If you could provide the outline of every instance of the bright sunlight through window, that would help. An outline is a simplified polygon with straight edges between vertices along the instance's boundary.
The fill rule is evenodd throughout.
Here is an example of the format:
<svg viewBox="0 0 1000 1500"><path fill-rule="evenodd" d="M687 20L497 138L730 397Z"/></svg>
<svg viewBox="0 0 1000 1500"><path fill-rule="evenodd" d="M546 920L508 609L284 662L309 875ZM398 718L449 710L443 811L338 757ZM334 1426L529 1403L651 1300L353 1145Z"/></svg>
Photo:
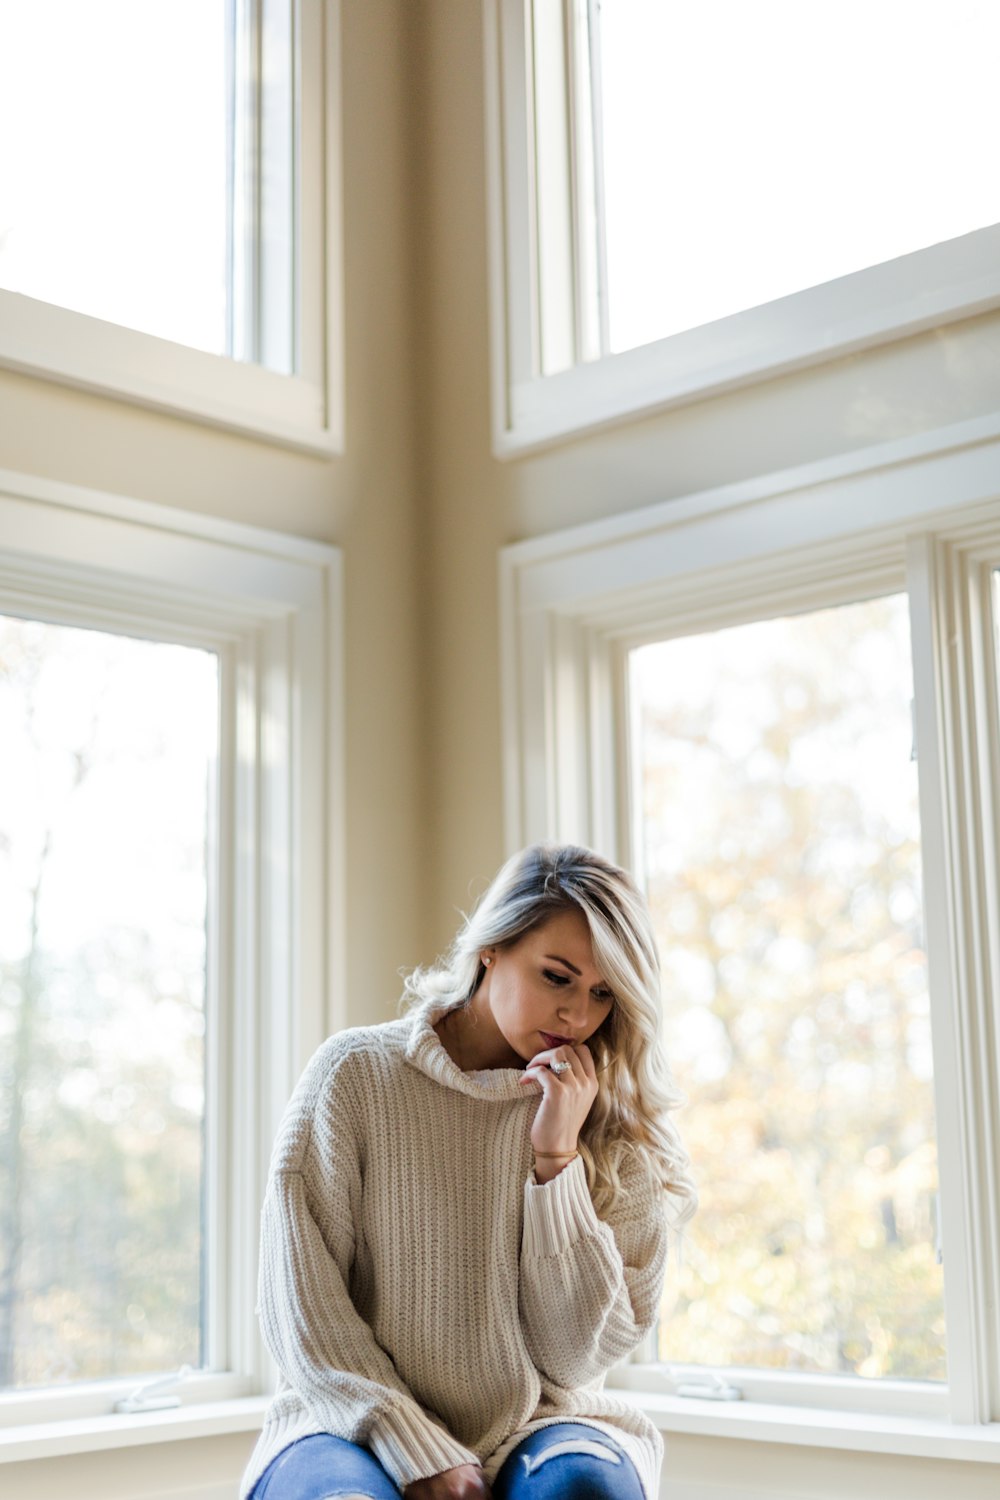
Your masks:
<svg viewBox="0 0 1000 1500"><path fill-rule="evenodd" d="M623 351L840 277L1000 221L1000 177L996 165L1000 112L996 75L1000 44L1000 5L988 0L816 0L698 0L607 0L590 6L602 152L609 352Z"/></svg>
<svg viewBox="0 0 1000 1500"><path fill-rule="evenodd" d="M922 917L920 833L911 716L908 603L902 595L656 643L632 652L630 674L638 844L663 962L667 1052L689 1101L679 1120L698 1172L702 1200L680 1268L669 1278L658 1356L669 1362L938 1381L945 1379L943 1280L937 1241L937 1173L930 1022Z"/></svg>
<svg viewBox="0 0 1000 1500"><path fill-rule="evenodd" d="M229 351L228 264L229 161L227 0L171 0L170 5L128 0L0 0L0 133L7 146L0 155L0 287L212 353Z"/></svg>
<svg viewBox="0 0 1000 1500"><path fill-rule="evenodd" d="M0 616L0 1012L0 1387L32 1387L199 1365L203 1350L204 1166L207 898L216 806L218 678L216 655L197 649Z"/></svg>

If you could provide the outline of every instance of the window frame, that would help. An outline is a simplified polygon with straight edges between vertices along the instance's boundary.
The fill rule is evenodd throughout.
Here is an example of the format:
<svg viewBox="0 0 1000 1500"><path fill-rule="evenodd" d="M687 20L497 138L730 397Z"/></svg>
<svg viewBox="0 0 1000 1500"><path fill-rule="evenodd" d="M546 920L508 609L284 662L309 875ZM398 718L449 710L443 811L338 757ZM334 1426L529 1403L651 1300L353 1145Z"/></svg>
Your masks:
<svg viewBox="0 0 1000 1500"><path fill-rule="evenodd" d="M777 1438L798 1429L825 1411L830 1430L865 1447L874 1421L883 1438L918 1426L931 1443L961 1432L1000 1463L1000 1229L996 1214L1000 1016L1000 902L996 901L1000 836L1000 741L995 640L981 603L1000 558L1000 418L993 416L658 505L504 548L500 562L506 844L509 852L537 839L588 843L628 866L633 860L632 809L625 674L627 651L643 641L908 589L910 601L937 1127L940 1154L948 1351L948 1386L739 1371L744 1400L725 1418L742 1435ZM721 1403L673 1394L679 1381L712 1382L707 1369L655 1365L651 1342L612 1377L665 1425L684 1431L723 1429L698 1425Z"/></svg>
<svg viewBox="0 0 1000 1500"><path fill-rule="evenodd" d="M493 452L498 459L535 451L575 434L612 425L639 414L665 410L926 331L1000 306L1000 224L988 227L628 351L593 358L601 342L601 311L587 313L581 288L601 281L601 245L587 249L578 230L577 200L592 187L601 196L600 165L588 141L575 144L564 120L558 130L570 142L558 171L559 146L537 141L532 72L531 0L482 0L483 11ZM558 200L561 235L570 246L560 278L540 240L537 206L541 178L548 200ZM564 53L581 73L579 29L585 26L590 0L553 0L563 17ZM567 368L543 376L542 345L547 336L560 343ZM546 316L541 292L562 282L564 306ZM590 92L599 111L599 79L590 78ZM567 110L573 114L573 78L566 85Z"/></svg>
<svg viewBox="0 0 1000 1500"><path fill-rule="evenodd" d="M261 285L270 272L264 224L274 209L264 201L261 150L246 151L247 175L234 184L236 191L258 210L245 238L229 247L233 270L243 288L239 301L251 311L234 319L234 347L245 359L212 354L0 287L0 366L309 453L332 454L344 451L342 185L340 103L341 0L292 1L296 59L291 93L297 120L297 185L292 192L299 215L298 240L291 248L295 283L279 322L291 315L296 326L292 340L299 373L283 374L247 360L282 336L262 305ZM237 12L237 51L249 57L258 46L266 0L232 0ZM256 119L273 116L278 133L287 96L268 98L259 68L252 92Z"/></svg>
<svg viewBox="0 0 1000 1500"><path fill-rule="evenodd" d="M157 1378L154 1374L0 1393L0 1462L52 1452L139 1441L150 1426L180 1437L203 1416L214 1430L240 1430L259 1421L262 1395L273 1388L274 1368L260 1337L255 1310L259 1213L272 1143L285 1103L309 1055L344 1019L343 570L339 549L271 532L0 470L0 611L198 646L219 652L221 701L217 880L210 880L207 1075L205 1186L207 1247L204 1368L175 1386L182 1407L156 1413L114 1414L114 1403Z"/></svg>

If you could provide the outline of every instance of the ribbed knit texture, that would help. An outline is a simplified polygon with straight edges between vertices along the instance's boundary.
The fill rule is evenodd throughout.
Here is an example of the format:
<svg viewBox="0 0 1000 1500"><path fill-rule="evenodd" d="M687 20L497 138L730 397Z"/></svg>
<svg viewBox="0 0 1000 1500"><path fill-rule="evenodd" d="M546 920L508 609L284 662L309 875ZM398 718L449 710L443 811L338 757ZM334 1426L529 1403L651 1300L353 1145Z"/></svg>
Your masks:
<svg viewBox="0 0 1000 1500"><path fill-rule="evenodd" d="M479 1463L492 1480L510 1449L531 1431L557 1421L582 1421L610 1434L634 1459L648 1500L655 1500L663 1451L661 1436L641 1412L602 1389L606 1371L627 1356L655 1321L666 1262L667 1232L663 1205L635 1175L609 1223L596 1217L580 1157L543 1186L535 1181L529 1133L542 1095L518 1084L518 1068L461 1072L431 1028L447 1007L429 1001L395 1022L343 1031L323 1044L310 1061L285 1112L274 1148L262 1217L258 1312L264 1338L280 1370L279 1385L240 1488L243 1499L275 1455L301 1437L325 1431L369 1447L401 1490L412 1481L465 1463Z"/></svg>

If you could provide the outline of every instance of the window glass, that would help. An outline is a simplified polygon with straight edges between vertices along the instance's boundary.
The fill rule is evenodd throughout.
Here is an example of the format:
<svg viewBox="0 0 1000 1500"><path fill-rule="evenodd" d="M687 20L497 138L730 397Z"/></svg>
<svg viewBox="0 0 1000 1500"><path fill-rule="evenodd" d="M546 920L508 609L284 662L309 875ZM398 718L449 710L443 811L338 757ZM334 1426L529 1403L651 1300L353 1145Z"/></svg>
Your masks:
<svg viewBox="0 0 1000 1500"><path fill-rule="evenodd" d="M681 1265L668 1280L659 1344L663 1361L861 1376L944 1380L945 1356L942 1268L937 1245L937 1176L929 1006L922 922L920 833L911 710L911 675L907 603L903 595L662 641L630 653L637 842L663 963L665 1043L688 1102L679 1119L702 1195Z"/></svg>
<svg viewBox="0 0 1000 1500"><path fill-rule="evenodd" d="M851 0L806 4L799 0L703 0L606 0L592 4L602 122L609 345L615 353L756 306L1000 221L1000 178L995 163L1000 111L995 75L1000 45L1000 7L989 0Z"/></svg>
<svg viewBox="0 0 1000 1500"><path fill-rule="evenodd" d="M38 1386L161 1370L202 1361L207 894L214 837L218 704L218 659L209 651L0 616L0 1116L0 1388Z"/></svg>
<svg viewBox="0 0 1000 1500"><path fill-rule="evenodd" d="M229 353L229 252L227 246L229 205L231 20L228 0L171 0L170 5L138 0L0 0L0 134L8 146L0 155L0 287L216 354Z"/></svg>

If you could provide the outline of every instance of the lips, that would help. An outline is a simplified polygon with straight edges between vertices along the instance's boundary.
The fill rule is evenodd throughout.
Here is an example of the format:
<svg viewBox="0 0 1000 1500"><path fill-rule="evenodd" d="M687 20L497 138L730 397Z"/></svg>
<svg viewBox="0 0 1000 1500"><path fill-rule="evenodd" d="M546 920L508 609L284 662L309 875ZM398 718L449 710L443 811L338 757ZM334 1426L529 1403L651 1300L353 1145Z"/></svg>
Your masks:
<svg viewBox="0 0 1000 1500"><path fill-rule="evenodd" d="M571 1045L573 1039L543 1032L540 1032L548 1047L553 1047L561 1045Z"/></svg>

